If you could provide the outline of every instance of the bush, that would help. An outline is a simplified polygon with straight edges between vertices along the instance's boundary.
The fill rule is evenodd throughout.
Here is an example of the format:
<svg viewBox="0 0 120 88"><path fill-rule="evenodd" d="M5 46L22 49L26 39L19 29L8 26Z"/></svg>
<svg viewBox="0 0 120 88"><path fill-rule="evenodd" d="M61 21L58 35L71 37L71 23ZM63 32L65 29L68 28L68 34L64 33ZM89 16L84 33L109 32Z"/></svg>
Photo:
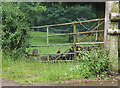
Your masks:
<svg viewBox="0 0 120 88"><path fill-rule="evenodd" d="M31 18L35 15L36 17L36 12L40 12L44 10L44 7L39 5L41 4L39 3L35 4L34 2L29 3L27 2L23 3L15 2L5 2L3 3L2 4L2 25L3 25L2 27L3 31L2 40L2 45L3 55L10 55L11 57L16 59L24 55L25 51L26 51L26 47L29 47L30 45L28 41L29 37L30 37L29 34L29 30L30 30L29 26L32 25L32 21L33 22L35 18Z"/></svg>
<svg viewBox="0 0 120 88"><path fill-rule="evenodd" d="M15 58L16 54L18 56L22 54L21 52L25 51L26 45L26 40L28 36L28 33L27 33L29 29L28 24L26 21L26 17L25 13L24 13L19 9L19 5L18 5L14 3L6 2L7 3L3 3L2 9L3 7L2 12L3 17L2 20L3 26L2 30L3 28L2 42L3 56L4 54L6 55L11 52L12 54L14 53L13 57L14 56Z"/></svg>
<svg viewBox="0 0 120 88"><path fill-rule="evenodd" d="M75 72L76 74L76 72L80 74L79 76L86 78L94 76L95 77L99 76L97 77L105 76L105 74L111 74L112 61L110 57L109 59L108 53L109 52L104 49L96 49L89 52L87 51L84 51L84 55L83 57L84 59L82 64L79 64L71 69L71 71Z"/></svg>

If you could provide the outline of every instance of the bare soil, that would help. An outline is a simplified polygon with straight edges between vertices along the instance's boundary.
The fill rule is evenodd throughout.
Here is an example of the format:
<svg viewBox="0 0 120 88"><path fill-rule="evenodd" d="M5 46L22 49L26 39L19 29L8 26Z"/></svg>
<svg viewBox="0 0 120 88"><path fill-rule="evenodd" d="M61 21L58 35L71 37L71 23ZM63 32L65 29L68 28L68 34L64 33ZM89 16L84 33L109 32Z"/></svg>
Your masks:
<svg viewBox="0 0 120 88"><path fill-rule="evenodd" d="M77 79L75 80L60 81L50 82L44 82L32 84L25 84L17 83L13 80L10 80L8 79L3 78L1 79L0 80L2 80L2 86L118 86L118 80L113 79L115 80L105 80L107 81L103 80L96 80L98 81L86 80L82 81Z"/></svg>

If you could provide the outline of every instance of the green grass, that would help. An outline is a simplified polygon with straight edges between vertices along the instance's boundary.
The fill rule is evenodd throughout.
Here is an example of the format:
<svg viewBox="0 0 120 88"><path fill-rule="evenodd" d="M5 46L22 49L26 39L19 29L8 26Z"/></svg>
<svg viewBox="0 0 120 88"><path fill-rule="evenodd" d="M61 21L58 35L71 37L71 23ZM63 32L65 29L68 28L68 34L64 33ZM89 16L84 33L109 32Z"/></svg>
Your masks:
<svg viewBox="0 0 120 88"><path fill-rule="evenodd" d="M5 78L11 79L17 81L15 82L20 82L24 84L29 83L41 82L56 81L73 79L78 78L78 75L80 75L76 73L72 73L70 69L74 67L75 65L75 63L74 62L58 63L42 63L33 61L27 62L23 61L25 60L20 60L14 61L10 59L6 59L8 60L3 60L2 64L4 65L2 66L3 72L2 77ZM76 65L81 63L80 62L76 64Z"/></svg>
<svg viewBox="0 0 120 88"><path fill-rule="evenodd" d="M43 45L43 46L47 45L47 37L44 35L46 35L46 32L39 32L34 31L30 32L30 34L32 38L29 39L29 42L32 43L30 44L35 46L39 45ZM27 48L27 52L28 50L31 54L33 49L37 49L41 52L39 53L46 53L44 54L52 53L56 53L59 48L63 49L62 50L62 52L69 48L70 46L71 45L67 46L58 46L48 47L50 48L46 47L33 47ZM51 36L53 37L49 37L49 43L50 45L57 44L64 44L65 42L68 43L69 39L68 41L69 37L68 39L69 36ZM50 35L54 34L56 33L50 33ZM41 36L45 36L45 37L41 37Z"/></svg>

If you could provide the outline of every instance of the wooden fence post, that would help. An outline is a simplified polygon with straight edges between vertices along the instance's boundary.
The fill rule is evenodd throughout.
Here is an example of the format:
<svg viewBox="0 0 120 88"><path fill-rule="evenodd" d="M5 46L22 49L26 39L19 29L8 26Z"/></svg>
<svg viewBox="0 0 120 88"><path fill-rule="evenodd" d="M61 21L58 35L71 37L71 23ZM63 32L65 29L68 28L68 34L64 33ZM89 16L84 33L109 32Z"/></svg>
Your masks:
<svg viewBox="0 0 120 88"><path fill-rule="evenodd" d="M49 34L49 26L47 26L47 58L49 62L49 57L48 53L49 49L49 36L48 38Z"/></svg>
<svg viewBox="0 0 120 88"><path fill-rule="evenodd" d="M76 43L75 45L76 41L76 24L75 23L73 24L74 28L73 26L74 34L73 33L74 41L74 55L75 63L77 61L76 54Z"/></svg>
<svg viewBox="0 0 120 88"><path fill-rule="evenodd" d="M96 42L98 39L98 34L100 33L96 32ZM99 20L97 25L99 25L100 21L99 23ZM98 27L97 30L98 32Z"/></svg>
<svg viewBox="0 0 120 88"><path fill-rule="evenodd" d="M113 62L113 72L117 72L118 74L118 34L110 34L106 33L109 32L107 31L111 29L115 30L113 29L118 29L118 22L116 21L111 21L110 17L111 19L111 15L109 14L114 13L119 13L119 1L107 1L106 4L105 20L105 25L104 40L105 46L109 49L110 53L110 58L112 58Z"/></svg>
<svg viewBox="0 0 120 88"><path fill-rule="evenodd" d="M109 18L111 10L111 5L109 1L106 2L105 17L105 25L104 38L104 44L109 50L109 34L108 36L107 31L110 26L110 22Z"/></svg>

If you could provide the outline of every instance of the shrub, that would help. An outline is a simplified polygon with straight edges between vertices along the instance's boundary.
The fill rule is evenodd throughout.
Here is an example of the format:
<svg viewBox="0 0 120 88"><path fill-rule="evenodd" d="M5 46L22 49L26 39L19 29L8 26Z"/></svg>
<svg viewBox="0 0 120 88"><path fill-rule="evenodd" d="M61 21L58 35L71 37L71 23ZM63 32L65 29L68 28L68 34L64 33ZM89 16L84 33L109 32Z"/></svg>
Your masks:
<svg viewBox="0 0 120 88"><path fill-rule="evenodd" d="M108 53L109 52L104 49L102 49L98 48L98 49L93 50L89 52L88 51L84 51L84 56L81 58L85 58L84 59L82 64L79 64L71 69L71 71L75 72L76 74L76 72L80 74L79 76L86 78L93 76L95 77L99 76L100 77L105 75L106 74L111 74L112 61L110 57L109 59Z"/></svg>
<svg viewBox="0 0 120 88"><path fill-rule="evenodd" d="M2 29L3 29L2 38L2 45L3 55L9 55L13 58L18 58L24 55L25 50L26 52L26 47L29 47L30 45L28 41L29 36L29 32L30 28L29 27L32 23L32 22L36 20L32 20L35 18L31 18L35 15L36 16L35 12L40 12L44 10L44 7L39 5L41 4L39 3L35 4L34 2L28 3L11 2L3 2L2 5L2 26L3 24Z"/></svg>

